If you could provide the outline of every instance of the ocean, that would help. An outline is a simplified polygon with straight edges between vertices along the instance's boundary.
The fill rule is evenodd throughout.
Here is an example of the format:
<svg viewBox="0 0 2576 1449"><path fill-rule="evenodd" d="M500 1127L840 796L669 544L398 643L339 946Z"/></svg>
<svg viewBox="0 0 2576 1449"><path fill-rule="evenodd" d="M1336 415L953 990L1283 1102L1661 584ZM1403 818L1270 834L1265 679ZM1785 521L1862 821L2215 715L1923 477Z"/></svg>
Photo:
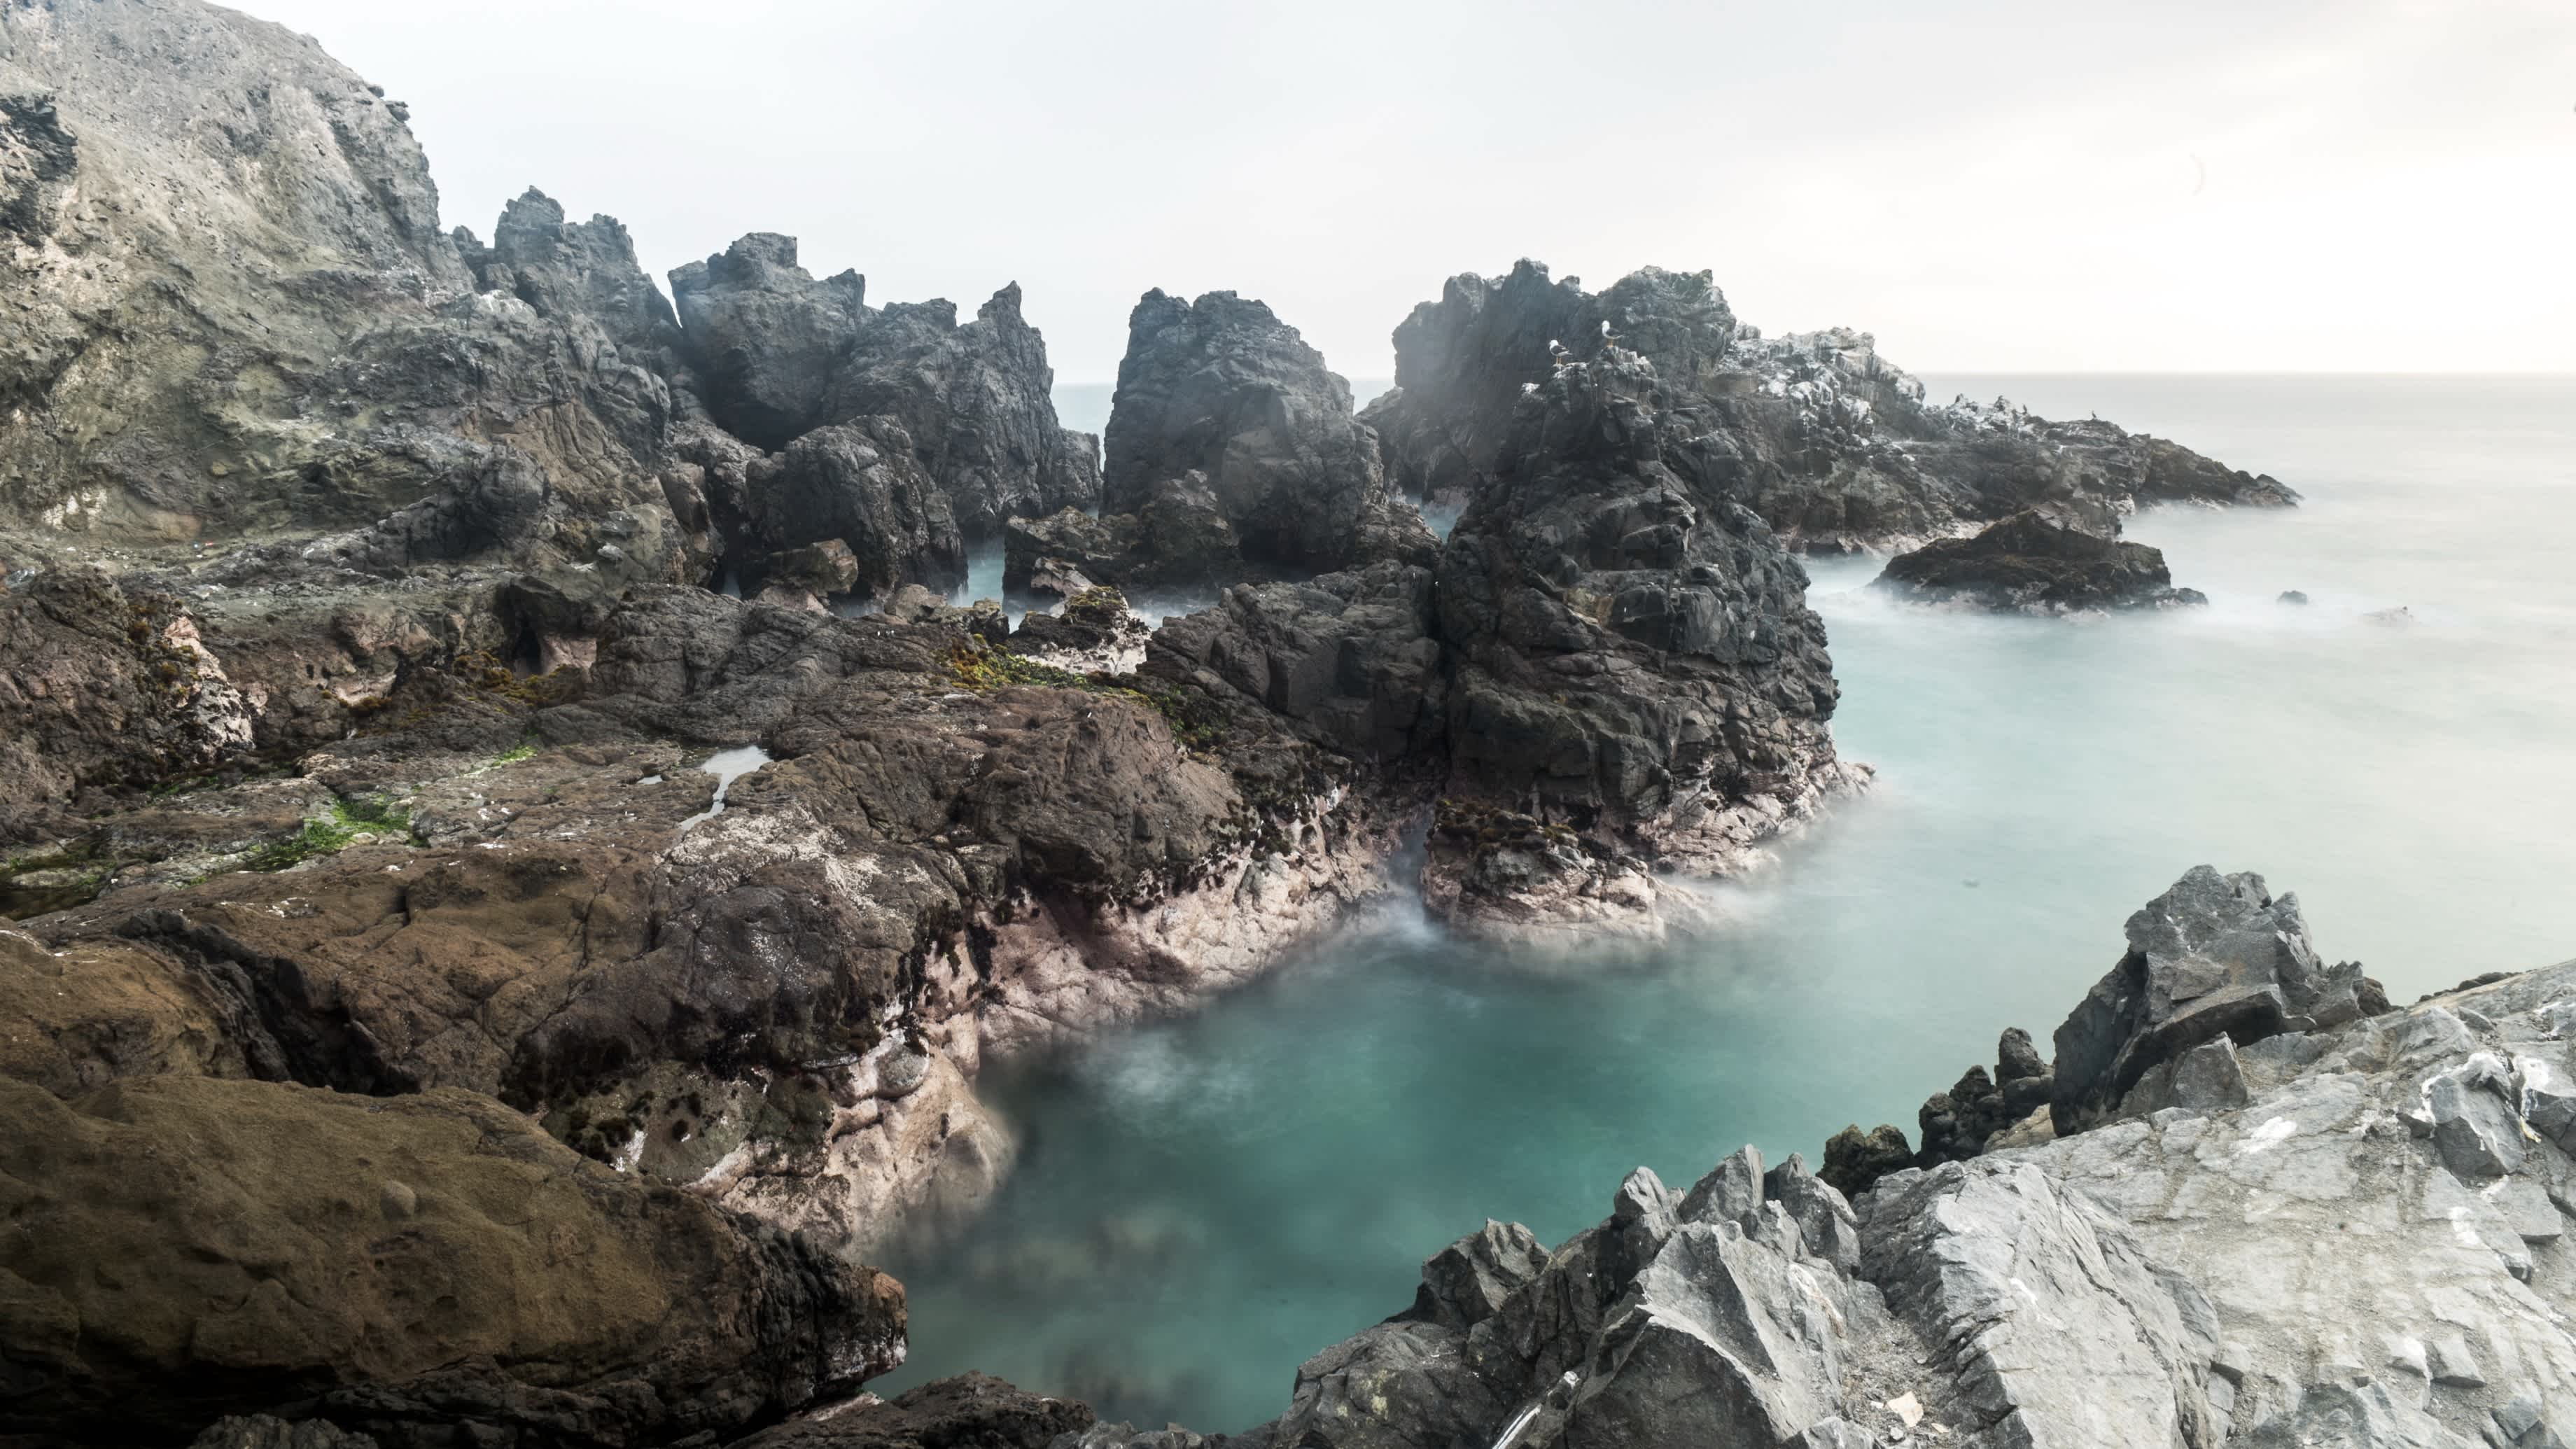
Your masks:
<svg viewBox="0 0 2576 1449"><path fill-rule="evenodd" d="M1821 559L1810 566L1844 696L1834 728L1844 754L1878 767L1877 783L1720 894L1730 926L1715 938L1644 961L1571 961L1540 969L1445 937L1409 909L1390 909L1196 1014L988 1071L985 1090L1025 1137L1021 1166L985 1216L951 1241L893 1257L911 1295L912 1361L880 1393L974 1367L1147 1424L1235 1431L1282 1412L1304 1358L1409 1304L1421 1260L1490 1217L1523 1222L1551 1243L1606 1215L1618 1179L1639 1163L1684 1186L1738 1144L1809 1155L1845 1123L1902 1125L2017 1024L2042 1041L2122 950L2122 921L2194 863L2255 872L2300 900L2323 953L2363 961L2401 1003L2483 971L2539 967L2576 953L2576 377L2066 376L1926 378L1935 395L2007 396L2048 416L2100 415L2284 480L2307 496L2293 512L2155 509L2130 525L2210 607L2094 621L1999 617L1894 604L1867 588L1875 562ZM1108 389L1064 388L1067 425L1098 428Z"/></svg>

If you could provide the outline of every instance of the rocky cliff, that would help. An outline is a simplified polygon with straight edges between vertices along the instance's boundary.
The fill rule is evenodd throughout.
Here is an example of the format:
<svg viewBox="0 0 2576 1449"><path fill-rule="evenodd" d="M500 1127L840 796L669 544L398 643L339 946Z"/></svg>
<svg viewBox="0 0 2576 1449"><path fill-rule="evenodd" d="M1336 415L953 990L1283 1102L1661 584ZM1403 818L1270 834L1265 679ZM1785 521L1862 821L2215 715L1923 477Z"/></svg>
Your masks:
<svg viewBox="0 0 2576 1449"><path fill-rule="evenodd" d="M1519 392L1544 383L1556 368L1622 348L1650 361L1674 405L1699 409L1724 486L1798 550L1838 551L1905 547L2033 509L2096 533L2112 533L2122 512L2160 501L2284 507L2297 496L2276 480L2231 470L2177 445L2098 421L2047 422L2009 404L1927 404L1922 384L1880 356L1870 335L1844 329L1771 338L1739 324L1709 274L1643 269L1596 295L1526 259L1498 280L1461 273L1396 329L1396 386L1363 414L1385 442L1390 478L1406 497L1469 500L1499 476Z"/></svg>

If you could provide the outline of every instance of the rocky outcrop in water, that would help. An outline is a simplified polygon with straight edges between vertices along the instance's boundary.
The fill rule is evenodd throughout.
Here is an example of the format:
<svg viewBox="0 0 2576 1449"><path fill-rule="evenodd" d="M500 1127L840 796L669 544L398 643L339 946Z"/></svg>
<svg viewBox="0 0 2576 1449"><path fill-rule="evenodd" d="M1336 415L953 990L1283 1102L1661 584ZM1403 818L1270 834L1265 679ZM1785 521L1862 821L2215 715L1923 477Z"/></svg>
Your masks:
<svg viewBox="0 0 2576 1449"><path fill-rule="evenodd" d="M1209 293L1190 303L1154 290L1133 311L1106 440L1106 510L1145 515L1159 485L1196 474L1202 476L1240 551L1234 571L1320 573L1386 560L1428 563L1436 543L1417 515L1389 495L1374 433L1354 417L1349 385L1264 304L1226 292ZM1147 527L1146 542L1159 545L1170 531ZM1176 559L1160 565L1166 577L1186 571ZM1225 581L1217 574L1190 582Z"/></svg>
<svg viewBox="0 0 2576 1449"><path fill-rule="evenodd" d="M2160 550L2067 526L2027 511L1990 525L1971 537L1938 539L1891 559L1876 585L1921 601L1967 603L1993 609L2055 614L2206 604L2206 596L2189 588L2175 588Z"/></svg>
<svg viewBox="0 0 2576 1449"><path fill-rule="evenodd" d="M1703 409L1708 450L1731 496L1760 514L1793 548L1838 551L1911 545L2032 509L2095 532L2110 533L2125 510L2159 501L2282 507L2297 496L2275 480L2232 471L2184 448L2098 421L2050 423L2008 403L1927 405L1921 383L1879 356L1871 336L1846 329L1770 338L1738 323L1709 274L1643 269L1596 295L1526 259L1500 279L1461 274L1396 330L1397 386L1364 413L1384 442L1391 480L1405 497L1465 500L1483 491L1502 470L1516 397L1568 363L1588 362L1617 347L1649 359L1674 405Z"/></svg>
<svg viewBox="0 0 2576 1449"><path fill-rule="evenodd" d="M1805 575L1767 527L1729 497L1693 413L1672 409L1654 366L1615 348L1596 362L1568 365L1518 403L1502 470L1476 497L1446 542L1438 575L1439 632L1455 656L1449 693L1450 792L1552 819L1591 839L1597 849L1634 855L1658 867L1716 874L1740 864L1751 847L1853 779L1835 756L1827 727L1836 696L1821 622L1804 601Z"/></svg>

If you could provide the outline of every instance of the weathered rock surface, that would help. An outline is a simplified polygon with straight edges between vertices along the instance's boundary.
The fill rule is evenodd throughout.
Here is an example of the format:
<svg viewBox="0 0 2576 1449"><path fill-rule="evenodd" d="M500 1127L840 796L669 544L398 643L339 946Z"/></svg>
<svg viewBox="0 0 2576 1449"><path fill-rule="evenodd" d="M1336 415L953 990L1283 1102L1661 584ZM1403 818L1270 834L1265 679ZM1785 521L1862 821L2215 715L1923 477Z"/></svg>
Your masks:
<svg viewBox="0 0 2576 1449"><path fill-rule="evenodd" d="M2060 1135L2079 1130L2113 1111L2149 1070L2223 1034L2242 1047L2279 1033L2321 1031L2388 1010L2384 994L2356 963L2325 964L2313 948L2294 896L2271 897L2259 875L2224 875L2201 865L2130 918L2126 928L2130 949L2056 1031L2053 1115Z"/></svg>
<svg viewBox="0 0 2576 1449"><path fill-rule="evenodd" d="M1472 499L1501 474L1516 398L1566 364L1592 362L1613 346L1647 357L1681 406L1705 404L1708 445L1735 499L1754 509L1794 548L1836 551L1909 545L2033 509L2103 534L2124 510L2161 501L2280 507L2297 496L2275 480L2229 470L2180 446L2097 421L2049 423L2007 403L1926 405L1921 384L1877 354L1872 337L1845 329L1770 338L1738 323L1708 274L1642 269L1595 296L1526 259L1500 279L1461 274L1396 330L1397 385L1363 416L1381 435L1396 491L1413 498Z"/></svg>
<svg viewBox="0 0 2576 1449"><path fill-rule="evenodd" d="M733 1449L971 1449L1047 1449L1058 1437L1079 1434L1093 1425L1093 1411L1079 1403L1033 1395L986 1375L971 1373L919 1386L888 1402L866 1400L838 1403L738 1441Z"/></svg>
<svg viewBox="0 0 2576 1449"><path fill-rule="evenodd" d="M28 1084L0 1081L0 1190L16 1230L0 1248L0 1356L10 1372L0 1431L185 1437L218 1416L289 1404L389 1446L443 1441L460 1432L625 1445L750 1424L849 1386L901 1359L904 1316L899 1286L786 1235L741 1223L691 1197L590 1164L499 1103L454 1090L377 1101L288 1085L169 1075L128 1080L66 1102Z"/></svg>
<svg viewBox="0 0 2576 1449"><path fill-rule="evenodd" d="M1428 563L1437 545L1417 514L1389 494L1374 433L1354 416L1349 384L1326 369L1322 357L1260 302L1217 291L1190 302L1153 290L1133 311L1106 438L1105 507L1111 513L1148 513L1160 483L1201 474L1240 551L1237 569L1321 573L1384 561ZM1175 530L1147 527L1144 543L1161 545ZM1185 572L1180 559L1165 559L1157 566L1167 578ZM1186 581L1224 582L1223 575Z"/></svg>
<svg viewBox="0 0 2576 1449"><path fill-rule="evenodd" d="M670 278L683 338L682 349L714 421L762 450L779 451L815 429L869 417L891 418L913 445L914 460L943 490L959 527L971 538L992 537L1008 518L1099 504L1097 440L1057 424L1043 339L1023 318L1018 285L1005 286L962 326L946 300L872 308L865 303L865 279L851 270L817 281L799 265L795 238L754 232L706 261L681 267Z"/></svg>
<svg viewBox="0 0 2576 1449"><path fill-rule="evenodd" d="M1674 410L1658 372L1640 357L1614 348L1596 362L1567 365L1518 404L1503 471L1478 494L1446 542L1438 574L1439 634L1453 651L1448 707L1452 793L1561 822L1606 849L1688 872L1717 873L1739 866L1756 844L1859 778L1836 758L1827 727L1836 696L1821 622L1804 601L1805 574L1764 524L1729 497L1689 413Z"/></svg>
<svg viewBox="0 0 2576 1449"><path fill-rule="evenodd" d="M2111 609L2157 608L2208 602L2197 590L2175 588L2160 550L2056 523L2036 512L2024 512L1990 525L1971 537L1938 539L1891 559L1876 585L1924 601L1970 603L1993 609L2062 614Z"/></svg>

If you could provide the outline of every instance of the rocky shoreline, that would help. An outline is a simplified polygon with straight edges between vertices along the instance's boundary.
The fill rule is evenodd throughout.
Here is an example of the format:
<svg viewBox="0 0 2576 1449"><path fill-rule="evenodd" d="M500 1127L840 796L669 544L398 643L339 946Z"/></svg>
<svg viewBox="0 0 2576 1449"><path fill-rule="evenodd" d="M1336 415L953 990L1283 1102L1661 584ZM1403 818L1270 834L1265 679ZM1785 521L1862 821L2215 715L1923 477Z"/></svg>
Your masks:
<svg viewBox="0 0 2576 1449"><path fill-rule="evenodd" d="M1227 292L1139 301L1105 442L1058 425L1044 341L1007 285L964 322L949 302L873 302L855 270L816 279L792 238L756 231L655 287L622 226L529 191L482 238L441 222L407 112L300 36L193 0L0 6L0 249L20 304L0 321L0 878L0 1188L18 1232L0 1250L0 1442L134 1441L402 1445L902 1442L1014 1414L1027 1443L1088 1416L970 1382L883 1411L853 1396L903 1355L902 1289L862 1260L906 1224L972 1210L1008 1170L1016 1145L974 1092L987 1058L1189 1007L1397 890L1460 933L1561 950L1699 929L1690 881L1735 874L1870 774L1834 748L1835 679L1799 552L1897 546L2030 516L2107 541L2123 513L2159 501L2280 507L2295 495L2157 439L1964 404L1936 408L1859 333L1765 338L1738 323L1708 274L1645 269L1594 295L1528 261L1494 282L1464 273L1395 330L1399 386L1368 408L1266 304ZM1010 599L949 602L973 551L997 547ZM1122 589L1213 600L1148 630ZM1424 503L1461 510L1445 539L1423 524Z"/></svg>

